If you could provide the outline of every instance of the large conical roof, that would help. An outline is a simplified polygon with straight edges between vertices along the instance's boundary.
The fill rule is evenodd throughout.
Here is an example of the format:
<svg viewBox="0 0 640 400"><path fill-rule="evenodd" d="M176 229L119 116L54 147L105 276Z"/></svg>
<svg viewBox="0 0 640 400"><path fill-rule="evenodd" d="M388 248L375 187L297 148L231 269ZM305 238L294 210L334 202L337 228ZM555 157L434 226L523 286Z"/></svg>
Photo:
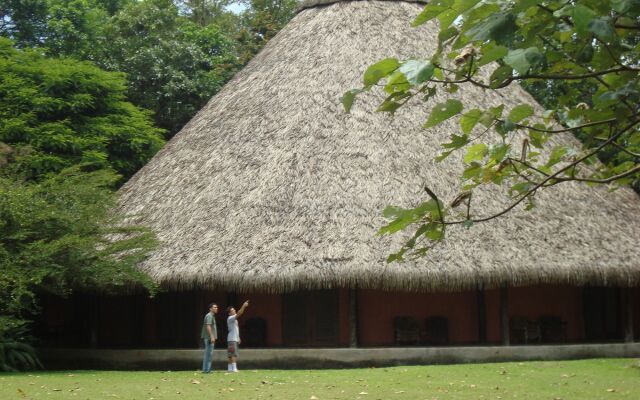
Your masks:
<svg viewBox="0 0 640 400"><path fill-rule="evenodd" d="M403 58L431 55L436 45L437 27L429 23L414 29L409 24L421 9L419 3L392 1L349 1L317 6L307 5L264 49L217 94L122 190L122 209L135 220L153 227L163 244L141 267L160 283L176 288L200 287L279 292L303 288L353 287L410 290L452 290L479 285L555 283L635 285L640 281L640 202L636 193L626 189L610 192L574 184L562 184L538 194L539 206L530 213L518 208L499 221L477 225L465 232L450 231L450 239L416 262L386 264L386 256L400 247L402 237L379 237L374 234L384 222L380 211L389 204L411 206L425 200L423 185L427 183L448 202L461 190L457 178L463 165L454 157L437 164L433 159L441 150L438 145L458 130L454 121L432 130L421 129L430 107L419 101L401 109L394 118L374 111L381 98L373 92L360 98L349 115L343 111L339 98L346 90L360 86L362 74L368 65L388 56ZM465 86L455 94L472 108L505 102L515 105L532 99L516 84L499 93ZM495 192L474 195L476 205L483 204L487 213L505 204Z"/></svg>

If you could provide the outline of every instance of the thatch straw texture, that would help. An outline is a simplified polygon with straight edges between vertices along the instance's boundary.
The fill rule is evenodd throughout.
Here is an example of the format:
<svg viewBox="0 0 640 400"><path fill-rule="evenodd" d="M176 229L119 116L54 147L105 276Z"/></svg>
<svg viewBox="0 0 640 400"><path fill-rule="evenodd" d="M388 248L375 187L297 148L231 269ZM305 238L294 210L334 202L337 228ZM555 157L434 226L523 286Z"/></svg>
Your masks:
<svg viewBox="0 0 640 400"><path fill-rule="evenodd" d="M373 111L380 100L379 94L371 93L358 100L351 114L345 114L338 98L347 90L359 86L365 67L384 57L428 56L435 49L437 30L434 24L412 29L409 24L422 7L416 3L384 1L353 1L308 8L302 11L158 153L156 157L122 188L122 209L134 220L155 228L163 245L141 267L159 282L176 289L199 287L281 292L304 288L352 287L418 291L471 289L482 283L487 287L548 283L637 285L640 281L640 201L634 192L625 189L610 193L603 187L596 190L566 183L538 194L539 206L532 212L517 209L498 221L474 226L470 231L449 230L449 239L423 259L401 264L386 264L385 257L403 242L403 237L379 237L374 234L384 222L380 211L389 204L411 206L427 199L422 186L427 183L448 202L460 191L461 162L454 157L438 164L433 161L440 144L458 129L453 121L436 130L422 130L430 106L417 102L400 110L395 118ZM499 93L467 87L455 94L472 106L533 101L521 88L515 85ZM474 201L488 215L508 202L496 191L475 194Z"/></svg>

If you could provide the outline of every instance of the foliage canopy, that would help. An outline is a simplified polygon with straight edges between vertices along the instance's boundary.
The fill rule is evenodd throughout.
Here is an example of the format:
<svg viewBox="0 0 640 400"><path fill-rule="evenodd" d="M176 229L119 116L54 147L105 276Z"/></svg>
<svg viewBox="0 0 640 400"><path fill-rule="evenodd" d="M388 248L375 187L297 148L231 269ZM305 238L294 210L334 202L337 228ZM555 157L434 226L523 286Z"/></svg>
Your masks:
<svg viewBox="0 0 640 400"><path fill-rule="evenodd" d="M175 133L227 82L240 66L235 54L234 43L214 24L202 26L179 14L178 8L169 0L148 0L132 4L115 15L105 29L108 38L103 47L103 54L97 57L98 64L107 69L126 72L128 79L128 97L134 104L153 111L157 125Z"/></svg>
<svg viewBox="0 0 640 400"><path fill-rule="evenodd" d="M130 176L148 161L163 144L162 131L153 126L149 113L138 108L125 100L126 88L123 74L106 72L90 64L69 59L50 59L35 50L17 50L8 39L0 38L0 136L0 140L13 148L12 152L0 150L0 159L10 157L16 160L4 169L31 179L41 177L50 172L57 172L80 163L98 168L112 168L126 177Z"/></svg>
<svg viewBox="0 0 640 400"><path fill-rule="evenodd" d="M112 189L119 176L106 169L86 173L76 166L38 182L30 182L0 177L0 285L0 338L24 324L37 310L37 294L43 291L65 296L75 289L119 290L128 285L139 285L153 292L155 287L150 278L135 268L136 264L143 259L155 245L155 238L147 229L123 224L120 218L113 212L116 196Z"/></svg>

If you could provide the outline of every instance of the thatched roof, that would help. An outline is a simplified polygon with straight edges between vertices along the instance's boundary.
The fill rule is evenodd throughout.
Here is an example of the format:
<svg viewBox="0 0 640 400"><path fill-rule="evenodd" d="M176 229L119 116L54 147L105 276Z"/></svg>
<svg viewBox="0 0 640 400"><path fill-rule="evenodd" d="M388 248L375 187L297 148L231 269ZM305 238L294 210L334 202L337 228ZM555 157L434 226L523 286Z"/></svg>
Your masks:
<svg viewBox="0 0 640 400"><path fill-rule="evenodd" d="M364 69L373 62L389 56L427 56L433 52L438 31L433 24L411 29L410 22L422 8L418 3L386 1L352 1L305 8L133 178L122 189L122 209L136 221L152 226L163 244L141 267L162 284L176 288L203 287L280 292L303 288L353 287L410 290L452 290L504 284L518 285L548 283L637 285L640 280L640 201L634 192L624 189L613 192L567 183L538 194L539 206L531 213L519 208L502 219L461 232L450 230L449 239L426 257L414 262L386 264L386 255L398 249L404 238L375 236L377 229L385 223L380 211L389 204L411 206L426 199L422 186L427 183L448 202L460 191L460 160L453 157L440 164L433 161L441 143L458 130L454 120L438 129L425 130L421 128L430 110L419 101L400 110L394 118L373 111L380 100L379 92L362 97L349 115L344 113L339 98L346 90L359 86ZM519 86L498 93L467 87L455 94L472 106L533 101ZM473 202L484 205L486 214L507 203L497 192L475 193Z"/></svg>

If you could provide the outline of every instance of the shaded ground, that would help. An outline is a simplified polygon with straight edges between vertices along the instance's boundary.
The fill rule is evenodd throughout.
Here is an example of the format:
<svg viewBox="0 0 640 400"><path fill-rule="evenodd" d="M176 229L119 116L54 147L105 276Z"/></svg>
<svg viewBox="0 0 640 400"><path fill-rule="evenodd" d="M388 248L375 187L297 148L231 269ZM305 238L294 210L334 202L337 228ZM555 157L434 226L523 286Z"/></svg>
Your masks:
<svg viewBox="0 0 640 400"><path fill-rule="evenodd" d="M244 370L236 374L219 371L206 375L193 371L166 372L78 371L0 374L0 399L132 399L141 400L174 399L298 399L302 400L349 399L373 400L378 399L537 399L640 399L640 368L637 360L623 359L597 359L576 361L478 364L334 370Z"/></svg>

